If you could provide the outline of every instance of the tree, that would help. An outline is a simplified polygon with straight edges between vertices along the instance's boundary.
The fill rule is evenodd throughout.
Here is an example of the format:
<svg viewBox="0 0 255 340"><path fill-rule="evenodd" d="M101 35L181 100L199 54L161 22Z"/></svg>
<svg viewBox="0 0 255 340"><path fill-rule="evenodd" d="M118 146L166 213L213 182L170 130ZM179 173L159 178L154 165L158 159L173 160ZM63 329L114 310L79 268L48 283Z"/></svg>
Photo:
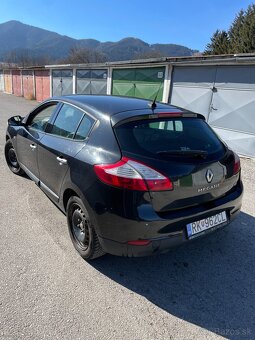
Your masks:
<svg viewBox="0 0 255 340"><path fill-rule="evenodd" d="M213 35L209 44L207 44L206 49L204 53L206 54L213 55L224 54L228 54L230 50L230 44L229 37L227 32L223 30L224 31L217 30Z"/></svg>
<svg viewBox="0 0 255 340"><path fill-rule="evenodd" d="M241 32L243 29L243 27L245 19L245 13L242 9L235 18L229 30L230 48L231 53L237 53L237 51L241 51L242 49L241 44L242 46L242 36Z"/></svg>
<svg viewBox="0 0 255 340"><path fill-rule="evenodd" d="M15 49L17 50L12 50L5 55L4 59L7 63L12 64L12 63L22 67L33 66L39 66L47 64L49 64L53 61L49 57L44 55L38 56L34 55L31 51L32 50L22 49Z"/></svg>
<svg viewBox="0 0 255 340"><path fill-rule="evenodd" d="M235 18L228 31L223 31L217 30L213 35L210 43L206 47L204 54L211 54L244 53L250 53L255 52L255 3L248 6L246 11L242 10L237 14Z"/></svg>
<svg viewBox="0 0 255 340"><path fill-rule="evenodd" d="M90 49L83 47L72 47L69 51L68 56L62 60L62 62L67 63L74 64L91 63L95 63L106 62L107 60L106 56L103 54L92 49Z"/></svg>

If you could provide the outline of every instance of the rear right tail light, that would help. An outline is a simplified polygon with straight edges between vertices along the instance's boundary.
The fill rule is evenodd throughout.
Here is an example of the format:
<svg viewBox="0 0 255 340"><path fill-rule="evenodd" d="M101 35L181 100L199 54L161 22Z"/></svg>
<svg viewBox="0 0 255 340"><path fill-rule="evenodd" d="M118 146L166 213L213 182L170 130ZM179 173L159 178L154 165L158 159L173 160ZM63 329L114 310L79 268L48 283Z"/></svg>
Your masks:
<svg viewBox="0 0 255 340"><path fill-rule="evenodd" d="M94 165L94 170L100 180L105 183L112 186L134 190L143 191L156 191L171 190L173 189L173 185L169 178L166 177L162 174L150 167L142 163L133 160L126 157L122 157L122 159L116 163L112 164L102 164Z"/></svg>
<svg viewBox="0 0 255 340"><path fill-rule="evenodd" d="M240 160L239 156L235 153L234 154L234 166L233 171L234 175L238 173L240 170L241 169Z"/></svg>

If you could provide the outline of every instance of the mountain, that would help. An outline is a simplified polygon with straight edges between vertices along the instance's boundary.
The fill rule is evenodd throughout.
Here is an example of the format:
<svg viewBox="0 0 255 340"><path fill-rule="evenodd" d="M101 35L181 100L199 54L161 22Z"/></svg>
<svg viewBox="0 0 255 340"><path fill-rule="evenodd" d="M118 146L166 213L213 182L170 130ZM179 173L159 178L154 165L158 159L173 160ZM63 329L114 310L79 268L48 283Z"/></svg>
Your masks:
<svg viewBox="0 0 255 340"><path fill-rule="evenodd" d="M71 48L83 47L90 50L100 53L109 61L126 60L141 58L146 55L173 56L191 56L195 51L184 46L172 44L155 44L151 45L139 39L131 37L115 42L102 42L92 39L76 39L43 29L24 24L18 21L9 21L0 25L0 60L7 61L16 57L24 54L33 58L44 58L51 61L57 61L65 58L68 54Z"/></svg>

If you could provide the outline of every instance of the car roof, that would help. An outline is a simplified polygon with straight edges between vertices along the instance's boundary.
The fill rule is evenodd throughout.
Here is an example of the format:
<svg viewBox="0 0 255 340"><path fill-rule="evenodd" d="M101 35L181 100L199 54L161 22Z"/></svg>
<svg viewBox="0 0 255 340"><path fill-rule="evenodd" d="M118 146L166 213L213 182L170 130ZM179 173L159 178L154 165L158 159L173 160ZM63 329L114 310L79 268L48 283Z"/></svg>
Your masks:
<svg viewBox="0 0 255 340"><path fill-rule="evenodd" d="M54 97L49 100L55 100L72 104L92 114L98 118L103 115L104 116L106 115L110 117L116 114L121 112L143 110L152 110L150 107L152 101L150 100L126 97L105 95L68 95L66 96ZM157 109L174 110L182 111L173 106L157 102Z"/></svg>

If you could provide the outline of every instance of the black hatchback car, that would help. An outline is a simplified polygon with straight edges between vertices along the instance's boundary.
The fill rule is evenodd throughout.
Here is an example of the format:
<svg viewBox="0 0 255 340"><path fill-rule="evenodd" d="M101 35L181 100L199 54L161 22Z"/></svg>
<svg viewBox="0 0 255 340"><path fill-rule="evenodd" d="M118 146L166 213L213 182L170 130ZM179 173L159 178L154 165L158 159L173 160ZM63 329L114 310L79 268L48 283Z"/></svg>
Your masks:
<svg viewBox="0 0 255 340"><path fill-rule="evenodd" d="M9 119L6 137L5 155L8 166L16 174L26 173L66 215L70 236L76 250L87 260L95 258L105 253L128 256L142 256L166 251L173 246L193 239L227 225L240 211L243 188L241 180L240 161L237 155L223 143L205 121L203 116L168 105L132 98L109 96L95 96L76 95L48 99L25 117L16 116Z"/></svg>

